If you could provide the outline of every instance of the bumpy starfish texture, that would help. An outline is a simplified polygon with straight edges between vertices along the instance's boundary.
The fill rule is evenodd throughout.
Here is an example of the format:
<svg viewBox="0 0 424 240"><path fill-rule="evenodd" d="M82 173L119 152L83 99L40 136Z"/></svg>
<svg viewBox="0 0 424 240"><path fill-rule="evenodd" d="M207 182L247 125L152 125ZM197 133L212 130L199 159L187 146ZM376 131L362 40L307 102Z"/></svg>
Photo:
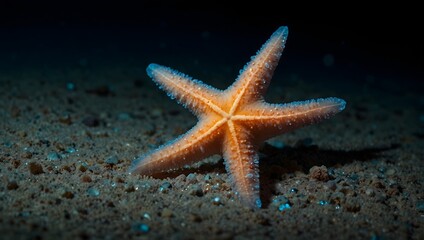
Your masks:
<svg viewBox="0 0 424 240"><path fill-rule="evenodd" d="M224 91L216 89L201 82L169 68L155 64L150 64L147 69L148 75L172 98L176 100L194 113L198 117L199 121L191 130L172 141L147 154L136 159L129 173L136 173L144 175L151 175L172 170L183 167L212 155L221 154L225 161L226 170L230 173L231 184L236 193L244 204L252 208L261 208L259 177L259 159L257 151L261 143L270 138L303 126L315 123L328 118L343 110L346 104L344 100L334 97L280 104L274 104L266 103L263 97L279 60L285 45L288 34L288 27L279 27L270 38L244 68L235 82Z"/></svg>

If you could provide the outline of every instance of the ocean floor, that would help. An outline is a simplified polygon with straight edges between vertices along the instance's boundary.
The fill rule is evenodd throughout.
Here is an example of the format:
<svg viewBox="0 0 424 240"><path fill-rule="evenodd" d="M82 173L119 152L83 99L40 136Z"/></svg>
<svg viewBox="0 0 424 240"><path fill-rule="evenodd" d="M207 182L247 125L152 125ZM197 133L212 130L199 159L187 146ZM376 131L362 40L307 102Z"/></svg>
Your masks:
<svg viewBox="0 0 424 240"><path fill-rule="evenodd" d="M81 54L74 52L55 62L62 53L53 51L42 57L42 50L10 52L1 58L0 79L0 239L283 239L424 239L424 98L418 94L423 88L422 83L372 74L355 74L355 80L326 79L308 65L292 70L284 64L291 59L283 56L266 96L268 102L281 103L323 97L338 97L347 100L347 108L331 119L269 140L260 150L261 199L264 203L262 209L252 210L245 207L236 199L220 156L212 157L190 167L156 177L134 176L127 173L132 161L137 157L187 131L196 123L196 118L187 110L166 96L151 80L144 71L148 63L155 62L172 67L219 88L225 88L236 78L239 70L270 35L264 33L258 41L259 45L250 45L253 51L228 59L209 58L199 50L180 46L179 51L191 51L182 56L180 52L150 49L148 55L139 56L109 49ZM158 42L158 49L169 49L169 44ZM231 41L231 36L220 37L222 42ZM113 56L107 55L107 50L113 51ZM338 77L352 73L342 72ZM48 43L40 48L49 48Z"/></svg>

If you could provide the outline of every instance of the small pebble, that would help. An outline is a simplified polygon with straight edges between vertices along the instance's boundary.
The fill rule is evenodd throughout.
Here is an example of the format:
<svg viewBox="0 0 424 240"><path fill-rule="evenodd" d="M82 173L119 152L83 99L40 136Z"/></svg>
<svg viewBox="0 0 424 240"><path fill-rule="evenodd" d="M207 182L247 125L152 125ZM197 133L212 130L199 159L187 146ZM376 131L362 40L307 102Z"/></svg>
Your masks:
<svg viewBox="0 0 424 240"><path fill-rule="evenodd" d="M297 193L298 191L298 189L296 188L291 188L290 191L290 193Z"/></svg>
<svg viewBox="0 0 424 240"><path fill-rule="evenodd" d="M329 179L329 175L327 169L323 164L322 166L318 167L319 166L314 166L309 170L309 174L310 178L320 181L328 181Z"/></svg>
<svg viewBox="0 0 424 240"><path fill-rule="evenodd" d="M191 174L188 174L186 178L187 182L191 183L195 183L197 181L196 176L197 175L193 173L189 173Z"/></svg>
<svg viewBox="0 0 424 240"><path fill-rule="evenodd" d="M139 224L134 224L132 228L133 228L133 230L144 233L148 233L150 231L150 227L146 224L142 223L137 223Z"/></svg>
<svg viewBox="0 0 424 240"><path fill-rule="evenodd" d="M32 162L28 165L30 173L34 175L38 175L44 173L42 165L39 164L34 162Z"/></svg>
<svg viewBox="0 0 424 240"><path fill-rule="evenodd" d="M54 152L50 152L47 156L47 160L52 161L56 161L61 159L61 157L58 153Z"/></svg>
<svg viewBox="0 0 424 240"><path fill-rule="evenodd" d="M76 152L76 149L73 147L68 147L66 150L67 153L72 153Z"/></svg>
<svg viewBox="0 0 424 240"><path fill-rule="evenodd" d="M161 216L167 218L169 218L173 216L173 211L167 208L164 208L161 213Z"/></svg>
<svg viewBox="0 0 424 240"><path fill-rule="evenodd" d="M92 187L87 190L88 195L95 197L99 196L100 195L100 191L96 188Z"/></svg>
<svg viewBox="0 0 424 240"><path fill-rule="evenodd" d="M62 196L63 197L69 199L70 199L74 198L74 194L72 192L68 191L67 191L63 193Z"/></svg>
<svg viewBox="0 0 424 240"><path fill-rule="evenodd" d="M285 204L281 204L278 208L280 212L281 210L281 212L291 208L291 207L289 203L283 203Z"/></svg>
<svg viewBox="0 0 424 240"><path fill-rule="evenodd" d="M372 188L368 188L365 190L365 194L371 197L375 196L375 193L373 189Z"/></svg>
<svg viewBox="0 0 424 240"><path fill-rule="evenodd" d="M215 197L212 199L212 203L215 205L221 205L222 204L221 201L220 197Z"/></svg>
<svg viewBox="0 0 424 240"><path fill-rule="evenodd" d="M172 186L169 182L165 182L159 187L159 191L163 193L167 193L169 190L170 188L171 190Z"/></svg>
<svg viewBox="0 0 424 240"><path fill-rule="evenodd" d="M319 203L317 204L322 205L328 205L329 203L329 202L324 200L321 200L317 202Z"/></svg>
<svg viewBox="0 0 424 240"><path fill-rule="evenodd" d="M111 156L109 156L105 161L105 163L114 165L118 164L118 157L115 155Z"/></svg>
<svg viewBox="0 0 424 240"><path fill-rule="evenodd" d="M94 166L89 166L91 167L87 168L95 174L100 174L102 170L100 167L101 166L96 165L92 165Z"/></svg>
<svg viewBox="0 0 424 240"><path fill-rule="evenodd" d="M18 185L16 181L10 181L9 183L8 181L7 188L9 190L14 190L18 189L19 186Z"/></svg>
<svg viewBox="0 0 424 240"><path fill-rule="evenodd" d="M144 219L151 220L151 216L147 213L144 213L143 216Z"/></svg>
<svg viewBox="0 0 424 240"><path fill-rule="evenodd" d="M87 166L85 165L79 165L78 168L81 172L86 172L87 170Z"/></svg>
<svg viewBox="0 0 424 240"><path fill-rule="evenodd" d="M92 180L90 176L86 175L85 175L81 177L81 181L84 182L89 183L87 182L92 182Z"/></svg>

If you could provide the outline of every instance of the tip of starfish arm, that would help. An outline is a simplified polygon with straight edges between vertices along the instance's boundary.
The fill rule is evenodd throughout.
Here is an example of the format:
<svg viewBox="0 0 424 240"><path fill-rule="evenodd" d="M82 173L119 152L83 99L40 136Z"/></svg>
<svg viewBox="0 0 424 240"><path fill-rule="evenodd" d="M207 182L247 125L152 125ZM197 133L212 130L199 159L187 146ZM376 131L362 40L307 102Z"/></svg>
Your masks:
<svg viewBox="0 0 424 240"><path fill-rule="evenodd" d="M339 111L343 111L345 109L346 105L346 101L342 99L333 97L334 98L329 98L333 101L338 105L338 109Z"/></svg>
<svg viewBox="0 0 424 240"><path fill-rule="evenodd" d="M160 65L153 63L151 63L151 65L150 63L146 69L147 73L149 77L153 78L154 71L161 67Z"/></svg>
<svg viewBox="0 0 424 240"><path fill-rule="evenodd" d="M288 27L286 26L280 26L276 31L275 33L282 34L287 36L288 34Z"/></svg>
<svg viewBox="0 0 424 240"><path fill-rule="evenodd" d="M326 106L327 109L328 107L327 113L332 113L329 115L333 115L340 112L344 110L346 106L346 101L342 99L335 97L327 97L329 98L325 98L315 99L311 101L318 103L319 105Z"/></svg>
<svg viewBox="0 0 424 240"><path fill-rule="evenodd" d="M282 40L283 46L286 41L288 37L288 27L286 26L282 26L280 27L271 35L270 39L274 39L282 37Z"/></svg>
<svg viewBox="0 0 424 240"><path fill-rule="evenodd" d="M319 103L317 104L328 106L332 108L335 113L340 112L344 110L346 106L346 101L342 99L335 97L329 97L327 98L321 98L309 100L305 101L307 102L314 103ZM292 102L295 104L303 104L303 102Z"/></svg>

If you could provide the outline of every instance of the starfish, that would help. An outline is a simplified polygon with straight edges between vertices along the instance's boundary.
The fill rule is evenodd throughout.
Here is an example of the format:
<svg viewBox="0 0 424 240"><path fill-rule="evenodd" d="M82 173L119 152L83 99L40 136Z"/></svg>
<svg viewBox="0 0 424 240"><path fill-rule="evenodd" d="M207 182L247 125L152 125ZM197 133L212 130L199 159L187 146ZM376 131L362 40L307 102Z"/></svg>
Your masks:
<svg viewBox="0 0 424 240"><path fill-rule="evenodd" d="M344 100L333 97L294 102L283 104L271 104L264 101L264 95L285 46L288 34L288 28L283 26L277 29L240 73L235 82L225 90L219 90L167 67L156 64L150 64L147 68L147 73L171 98L176 100L196 115L199 121L191 130L172 141L136 159L130 170L130 174L153 175L184 167L215 154L221 154L224 159L226 169L229 174L232 187L241 202L251 208L261 208L259 177L259 162L258 149L265 140L303 126L312 124L328 118L343 110L346 104Z"/></svg>

